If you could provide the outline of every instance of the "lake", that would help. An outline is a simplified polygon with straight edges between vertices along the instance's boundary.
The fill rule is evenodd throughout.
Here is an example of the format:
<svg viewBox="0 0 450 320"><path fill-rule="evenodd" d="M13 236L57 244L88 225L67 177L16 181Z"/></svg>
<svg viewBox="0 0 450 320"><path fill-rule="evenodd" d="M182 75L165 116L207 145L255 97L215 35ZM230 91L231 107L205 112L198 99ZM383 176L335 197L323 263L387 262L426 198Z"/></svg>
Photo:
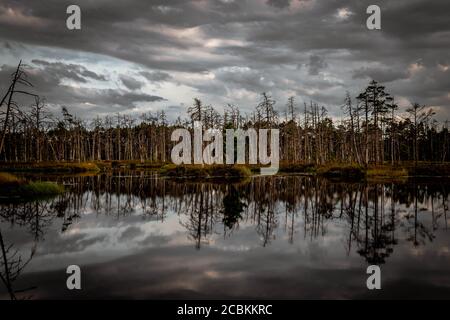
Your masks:
<svg viewBox="0 0 450 320"><path fill-rule="evenodd" d="M66 184L66 193L53 198L22 202L12 199L0 203L0 229L2 249L0 269L4 281L0 284L0 298L5 299L94 299L98 298L119 299L339 299L377 298L450 298L450 240L448 204L450 181L441 179L374 183L360 182L336 182L313 176L285 175L266 177L254 177L235 183L178 181L161 177L155 172L124 172L118 171L94 176L73 176L44 178ZM82 290L68 290L66 285L68 265L77 265L81 268ZM382 290L367 290L368 265L380 265Z"/></svg>

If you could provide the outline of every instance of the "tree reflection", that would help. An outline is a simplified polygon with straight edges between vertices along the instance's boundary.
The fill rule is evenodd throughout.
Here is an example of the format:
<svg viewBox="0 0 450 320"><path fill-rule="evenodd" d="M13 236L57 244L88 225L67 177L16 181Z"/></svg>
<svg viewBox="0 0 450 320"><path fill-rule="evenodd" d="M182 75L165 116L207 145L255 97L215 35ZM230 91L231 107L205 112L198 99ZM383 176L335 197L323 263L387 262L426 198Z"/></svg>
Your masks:
<svg viewBox="0 0 450 320"><path fill-rule="evenodd" d="M202 244L209 244L209 238L212 234L219 215L219 211L223 193L219 189L217 185L201 183L203 184L191 184L186 186L185 193L181 198L181 202L178 213L180 215L187 215L187 221L182 219L181 224L187 229L189 237L195 242L195 248L200 249Z"/></svg>
<svg viewBox="0 0 450 320"><path fill-rule="evenodd" d="M242 214L244 209L247 205L241 200L241 196L238 191L234 185L230 185L227 193L223 199L223 207L222 214L223 212L223 217L222 221L225 227L230 230L234 229L239 222L242 218Z"/></svg>
<svg viewBox="0 0 450 320"><path fill-rule="evenodd" d="M0 249L1 253L0 268L0 278L8 293L11 300L17 300L17 294L25 292L34 289L34 287L20 290L14 289L14 284L20 276L22 272L32 259L35 253L36 247L35 245L31 250L30 256L27 258L22 258L22 256L18 250L14 249L13 244L7 244L4 239L1 228L0 230Z"/></svg>
<svg viewBox="0 0 450 320"><path fill-rule="evenodd" d="M339 183L320 178L294 175L286 176L256 177L245 182L232 184L217 183L180 182L162 178L155 172L135 172L114 171L95 176L76 176L56 178L67 185L67 192L55 198L25 203L1 204L0 217L13 225L26 228L35 241L44 241L47 228L59 224L61 233L67 231L88 212L105 215L117 219L133 215L141 215L143 219L164 223L168 214L176 214L188 237L197 249L210 243L214 235L239 232L244 228L252 228L259 236L261 246L269 246L282 231L289 243L294 244L300 241L311 241L327 235L329 226L338 222L346 231L344 248L348 254L357 253L370 264L383 264L393 253L396 245L401 241L411 242L415 247L434 240L436 230L447 228L448 197L449 193L446 181L394 183Z"/></svg>
<svg viewBox="0 0 450 320"><path fill-rule="evenodd" d="M432 241L435 237L434 232L436 229L436 220L434 214L434 197L433 193L429 194L428 190L426 188L422 190L418 188L415 180L412 187L414 193L413 202L413 210L408 212L405 216L405 221L401 224L405 229L408 236L406 240L412 242L415 247L422 245L425 245L427 241ZM419 211L423 212L428 210L426 206L428 198L431 198L432 214L432 224L431 228L427 227L425 224L420 221L419 215ZM421 208L419 208L419 199L424 206Z"/></svg>

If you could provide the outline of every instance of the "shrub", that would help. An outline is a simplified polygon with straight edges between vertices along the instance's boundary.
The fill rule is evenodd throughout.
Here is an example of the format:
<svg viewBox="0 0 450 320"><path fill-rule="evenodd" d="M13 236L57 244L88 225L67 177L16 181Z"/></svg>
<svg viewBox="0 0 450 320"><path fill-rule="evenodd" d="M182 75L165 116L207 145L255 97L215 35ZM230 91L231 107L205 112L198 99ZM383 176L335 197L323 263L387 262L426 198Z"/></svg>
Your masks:
<svg viewBox="0 0 450 320"><path fill-rule="evenodd" d="M45 196L58 194L64 192L64 186L51 182L29 182L25 180L19 178L11 174L7 173L0 173L0 195L3 197L20 197L41 196Z"/></svg>
<svg viewBox="0 0 450 320"><path fill-rule="evenodd" d="M334 179L355 180L360 180L365 178L365 173L364 169L356 165L341 165L343 166L335 165L331 165L333 166L328 166L317 169L317 173L325 177Z"/></svg>
<svg viewBox="0 0 450 320"><path fill-rule="evenodd" d="M50 195L59 194L63 192L64 192L64 186L51 182L31 182L27 184L22 187L27 195L39 196Z"/></svg>

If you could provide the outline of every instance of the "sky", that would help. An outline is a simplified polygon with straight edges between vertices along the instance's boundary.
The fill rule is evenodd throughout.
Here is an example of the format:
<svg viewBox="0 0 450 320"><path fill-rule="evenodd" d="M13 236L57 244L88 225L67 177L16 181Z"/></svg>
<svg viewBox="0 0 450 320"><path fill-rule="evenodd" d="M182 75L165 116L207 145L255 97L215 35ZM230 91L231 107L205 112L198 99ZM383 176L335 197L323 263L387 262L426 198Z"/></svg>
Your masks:
<svg viewBox="0 0 450 320"><path fill-rule="evenodd" d="M48 107L57 114L63 105L77 116L86 120L119 113L136 115L164 110L171 120L186 116L186 110L196 96L221 111L228 104L235 104L244 113L250 113L259 102L261 92L269 92L277 102L276 109L283 114L288 96L295 96L298 109L302 108L304 102L314 101L327 108L331 117L340 118L346 90L355 98L373 78L387 87L403 111L414 101L432 107L438 120L443 121L450 117L450 1L444 0L149 0L0 0L0 93L4 92L14 68L21 58L26 65L33 91L46 98ZM81 30L68 30L66 26L66 7L76 3L81 9ZM373 3L381 7L381 30L367 30L367 7Z"/></svg>

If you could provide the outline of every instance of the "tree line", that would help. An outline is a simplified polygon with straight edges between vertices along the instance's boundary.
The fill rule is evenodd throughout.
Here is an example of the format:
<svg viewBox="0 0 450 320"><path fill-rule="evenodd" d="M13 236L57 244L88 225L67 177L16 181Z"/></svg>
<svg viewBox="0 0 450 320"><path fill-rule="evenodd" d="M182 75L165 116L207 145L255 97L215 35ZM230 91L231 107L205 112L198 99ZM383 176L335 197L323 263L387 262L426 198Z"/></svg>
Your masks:
<svg viewBox="0 0 450 320"><path fill-rule="evenodd" d="M450 154L448 122L440 123L433 118L434 113L431 108L415 103L403 113L399 112L397 103L382 84L372 81L354 100L348 91L341 107L344 117L340 120L333 120L325 107L313 102L298 104L295 97L290 97L283 108L275 108L276 102L268 93L262 93L259 101L252 112L244 114L237 105L228 104L222 112L196 98L187 110L188 118L168 121L165 111L149 112L137 117L119 113L89 120L82 120L71 114L69 108L62 106L60 115L56 116L49 112L45 99L31 92L34 86L27 80L26 66L20 62L10 80L8 88L0 103L0 161L14 162L47 161L114 161L131 160L157 162L168 162L173 144L170 138L173 130L179 128L192 129L194 121L201 121L205 129L210 128L227 129L268 128L280 130L280 160L286 163L310 163L321 165L332 162L366 165L387 163L397 164L403 161L423 161L444 162L449 161ZM28 106L21 105L18 99L24 95L32 97L34 102Z"/></svg>

